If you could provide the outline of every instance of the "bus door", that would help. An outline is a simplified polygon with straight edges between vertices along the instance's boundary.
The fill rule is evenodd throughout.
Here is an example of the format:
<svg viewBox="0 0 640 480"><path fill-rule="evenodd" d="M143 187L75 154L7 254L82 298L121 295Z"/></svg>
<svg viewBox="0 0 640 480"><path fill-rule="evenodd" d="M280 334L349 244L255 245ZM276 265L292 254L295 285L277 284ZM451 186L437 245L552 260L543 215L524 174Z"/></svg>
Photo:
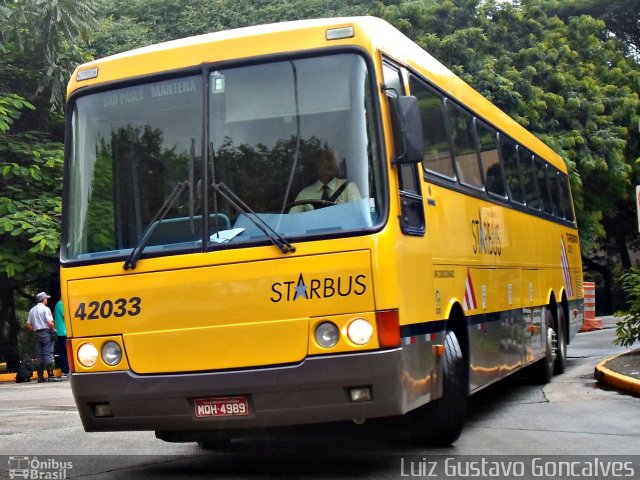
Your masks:
<svg viewBox="0 0 640 480"><path fill-rule="evenodd" d="M436 327L435 323L431 251L429 242L425 240L426 227L421 185L421 168L414 163L398 163L396 166L400 213L398 217L401 234L398 251L399 270L403 279L403 284L399 306L402 317L403 357L406 404L408 409L413 409L428 401L441 390L433 379L433 373L438 367L432 346L432 337ZM399 97L405 94L400 68L386 60L383 65L384 82L388 101L392 106ZM396 142L394 154L398 155L405 147L399 141L401 134L396 128L394 132ZM394 127L398 126L395 120Z"/></svg>

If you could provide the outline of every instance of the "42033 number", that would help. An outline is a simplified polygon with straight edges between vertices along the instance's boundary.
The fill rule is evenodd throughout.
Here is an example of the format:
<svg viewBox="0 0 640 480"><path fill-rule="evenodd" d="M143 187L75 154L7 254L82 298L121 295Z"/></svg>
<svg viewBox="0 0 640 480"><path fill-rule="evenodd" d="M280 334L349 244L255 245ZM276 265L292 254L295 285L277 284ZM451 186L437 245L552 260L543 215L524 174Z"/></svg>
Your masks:
<svg viewBox="0 0 640 480"><path fill-rule="evenodd" d="M74 314L74 317L83 320L89 320L106 319L112 316L119 318L126 315L135 316L141 313L141 297L132 297L128 299L120 298L113 300L105 300L101 302L96 301L92 301L87 304L83 302L79 304Z"/></svg>

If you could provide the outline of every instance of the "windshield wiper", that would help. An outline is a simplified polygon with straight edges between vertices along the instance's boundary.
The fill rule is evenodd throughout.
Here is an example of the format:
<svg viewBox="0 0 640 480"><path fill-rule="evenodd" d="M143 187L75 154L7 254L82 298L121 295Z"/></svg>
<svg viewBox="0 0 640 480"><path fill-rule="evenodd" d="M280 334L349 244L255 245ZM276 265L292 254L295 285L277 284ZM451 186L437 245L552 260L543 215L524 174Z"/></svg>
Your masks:
<svg viewBox="0 0 640 480"><path fill-rule="evenodd" d="M270 241L284 253L294 253L297 249L280 234L276 231L256 213L224 183L219 183L212 183L212 188L223 197L239 212L243 214L259 229L268 237Z"/></svg>
<svg viewBox="0 0 640 480"><path fill-rule="evenodd" d="M145 229L129 255L123 265L123 270L134 269L149 239L154 231L165 217L169 210L174 204L184 189L190 185L188 180L177 184L170 195L158 211L152 220Z"/></svg>

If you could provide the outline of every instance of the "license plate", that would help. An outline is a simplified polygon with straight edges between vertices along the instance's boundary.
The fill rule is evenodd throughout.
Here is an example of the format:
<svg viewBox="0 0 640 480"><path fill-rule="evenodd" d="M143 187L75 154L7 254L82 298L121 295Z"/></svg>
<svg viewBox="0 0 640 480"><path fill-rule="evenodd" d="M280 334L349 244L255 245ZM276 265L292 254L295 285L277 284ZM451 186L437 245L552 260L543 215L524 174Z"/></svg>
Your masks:
<svg viewBox="0 0 640 480"><path fill-rule="evenodd" d="M245 416L249 415L249 405L246 397L237 396L239 397L220 397L200 399L195 399L195 413L196 417L218 417L241 416Z"/></svg>

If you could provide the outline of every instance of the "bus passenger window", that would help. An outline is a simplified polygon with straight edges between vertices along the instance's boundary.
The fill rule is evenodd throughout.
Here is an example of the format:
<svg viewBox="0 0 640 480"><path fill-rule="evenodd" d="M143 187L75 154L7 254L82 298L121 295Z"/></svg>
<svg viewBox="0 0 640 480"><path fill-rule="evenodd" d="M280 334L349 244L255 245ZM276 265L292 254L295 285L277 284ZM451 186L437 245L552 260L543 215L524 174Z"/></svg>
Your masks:
<svg viewBox="0 0 640 480"><path fill-rule="evenodd" d="M474 126L473 117L468 113L450 101L446 101L448 109L451 136L451 140L458 177L461 183L479 188L483 187L474 136Z"/></svg>
<svg viewBox="0 0 640 480"><path fill-rule="evenodd" d="M517 146L506 138L501 136L499 142L500 148L500 152L504 166L508 192L511 200L520 204L525 204L525 199L524 194L522 189L522 185L517 156Z"/></svg>
<svg viewBox="0 0 640 480"><path fill-rule="evenodd" d="M499 157L496 131L485 124L481 122L477 122L477 132L482 168L484 172L485 180L485 185L488 192L504 197L506 197L506 191Z"/></svg>
<svg viewBox="0 0 640 480"><path fill-rule="evenodd" d="M428 170L453 179L455 175L454 174L449 143L446 132L442 98L439 94L417 80L414 76L409 76L409 83L412 95L418 99L422 120L424 136L424 158L423 165Z"/></svg>
<svg viewBox="0 0 640 480"><path fill-rule="evenodd" d="M551 199L552 207L554 215L560 218L564 218L564 214L562 206L562 194L560 182L560 173L554 168L550 166L547 166L547 177L549 181L549 185L551 194Z"/></svg>
<svg viewBox="0 0 640 480"><path fill-rule="evenodd" d="M540 210L541 208L541 204L540 197L533 164L533 155L521 147L518 147L519 155L519 161L521 169L526 202L527 206L533 209Z"/></svg>
<svg viewBox="0 0 640 480"><path fill-rule="evenodd" d="M541 201L541 205L544 212L549 213L553 213L549 186L548 181L546 164L541 159L534 155L534 168Z"/></svg>
<svg viewBox="0 0 640 480"><path fill-rule="evenodd" d="M560 173L559 182L562 194L561 198L563 215L566 220L570 221L574 221L574 217L573 210L571 204L571 199L569 183L569 179L567 175L561 174Z"/></svg>

